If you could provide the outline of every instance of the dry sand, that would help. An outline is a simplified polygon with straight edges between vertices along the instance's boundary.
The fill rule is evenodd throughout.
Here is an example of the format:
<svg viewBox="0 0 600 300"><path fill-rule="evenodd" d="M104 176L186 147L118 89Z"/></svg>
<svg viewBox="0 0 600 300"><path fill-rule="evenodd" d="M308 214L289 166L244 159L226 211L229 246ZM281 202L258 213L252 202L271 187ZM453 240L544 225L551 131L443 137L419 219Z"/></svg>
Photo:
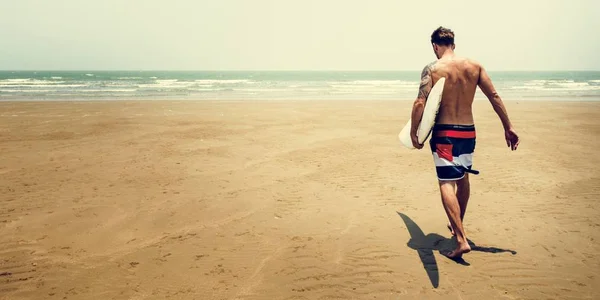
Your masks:
<svg viewBox="0 0 600 300"><path fill-rule="evenodd" d="M523 141L518 151L512 153L505 145L500 122L487 102L476 102L475 109L478 136L474 167L482 173L472 177L472 195L465 222L467 233L475 248L461 264L442 257L438 249L452 246L439 194L430 152L403 149L396 137L410 114L411 101L197 102L157 101L135 102L0 102L0 299L598 299L600 295L600 170L600 103L507 102L508 111Z"/></svg>

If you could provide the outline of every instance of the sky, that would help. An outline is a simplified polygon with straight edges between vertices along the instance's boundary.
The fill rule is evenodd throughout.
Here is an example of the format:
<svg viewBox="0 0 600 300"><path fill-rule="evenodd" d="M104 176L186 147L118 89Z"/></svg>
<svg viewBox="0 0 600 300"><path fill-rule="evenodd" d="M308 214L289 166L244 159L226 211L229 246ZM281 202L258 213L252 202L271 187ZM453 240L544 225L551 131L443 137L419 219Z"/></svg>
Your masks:
<svg viewBox="0 0 600 300"><path fill-rule="evenodd" d="M431 50L430 35L440 25L455 31L456 54L473 58L491 70L600 70L600 14L600 0L582 0L425 1L377 0L80 0L0 0L0 70L419 70L436 58Z"/></svg>

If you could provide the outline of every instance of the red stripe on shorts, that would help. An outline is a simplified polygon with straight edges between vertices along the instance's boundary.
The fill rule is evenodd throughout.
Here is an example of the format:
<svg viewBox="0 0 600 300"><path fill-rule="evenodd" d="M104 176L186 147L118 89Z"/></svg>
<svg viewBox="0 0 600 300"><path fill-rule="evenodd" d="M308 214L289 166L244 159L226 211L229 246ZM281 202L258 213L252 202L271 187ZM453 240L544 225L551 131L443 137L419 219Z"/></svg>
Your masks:
<svg viewBox="0 0 600 300"><path fill-rule="evenodd" d="M433 134L437 137L442 137L461 138L475 138L476 136L476 132L474 131L467 131L447 130L440 130L442 131L437 131Z"/></svg>

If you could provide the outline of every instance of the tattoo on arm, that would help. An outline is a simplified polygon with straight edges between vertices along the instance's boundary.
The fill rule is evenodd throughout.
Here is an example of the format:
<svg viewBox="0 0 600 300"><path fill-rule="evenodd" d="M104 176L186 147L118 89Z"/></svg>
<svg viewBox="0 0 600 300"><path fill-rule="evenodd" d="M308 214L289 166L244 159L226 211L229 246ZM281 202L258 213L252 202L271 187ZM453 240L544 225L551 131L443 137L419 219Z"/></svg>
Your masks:
<svg viewBox="0 0 600 300"><path fill-rule="evenodd" d="M435 62L433 62L429 64L423 69L421 76L421 80L419 89L418 98L427 99L431 90L433 86L432 72L434 68Z"/></svg>

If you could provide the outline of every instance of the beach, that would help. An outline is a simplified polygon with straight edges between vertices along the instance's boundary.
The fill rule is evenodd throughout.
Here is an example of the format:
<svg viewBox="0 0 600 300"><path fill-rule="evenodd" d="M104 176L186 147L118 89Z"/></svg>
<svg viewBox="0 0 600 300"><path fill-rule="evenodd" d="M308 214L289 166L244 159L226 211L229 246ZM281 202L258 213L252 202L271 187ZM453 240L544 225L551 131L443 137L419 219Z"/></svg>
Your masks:
<svg viewBox="0 0 600 300"><path fill-rule="evenodd" d="M440 196L429 146L420 151L403 148L396 137L410 116L412 101L144 101L0 102L0 299L533 299L600 299L600 170L600 102L550 101L506 101L508 113L523 141L515 153L507 149L501 124L487 101L475 101L474 109L477 137L473 168L482 173L471 177L471 197L465 219L465 230L474 250L459 264L440 255L439 249L453 246Z"/></svg>

